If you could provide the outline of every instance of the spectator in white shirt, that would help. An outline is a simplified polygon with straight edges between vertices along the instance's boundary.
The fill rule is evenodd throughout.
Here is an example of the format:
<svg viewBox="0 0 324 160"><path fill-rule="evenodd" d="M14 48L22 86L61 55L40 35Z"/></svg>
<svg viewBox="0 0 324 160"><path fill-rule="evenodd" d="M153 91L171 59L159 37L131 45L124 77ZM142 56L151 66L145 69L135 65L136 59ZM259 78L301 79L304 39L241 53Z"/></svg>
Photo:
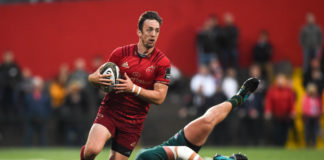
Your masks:
<svg viewBox="0 0 324 160"><path fill-rule="evenodd" d="M228 68L230 69L227 69L225 78L224 79L222 85L222 89L225 94L227 98L230 98L235 95L238 90L238 84L236 78L236 71L232 68Z"/></svg>

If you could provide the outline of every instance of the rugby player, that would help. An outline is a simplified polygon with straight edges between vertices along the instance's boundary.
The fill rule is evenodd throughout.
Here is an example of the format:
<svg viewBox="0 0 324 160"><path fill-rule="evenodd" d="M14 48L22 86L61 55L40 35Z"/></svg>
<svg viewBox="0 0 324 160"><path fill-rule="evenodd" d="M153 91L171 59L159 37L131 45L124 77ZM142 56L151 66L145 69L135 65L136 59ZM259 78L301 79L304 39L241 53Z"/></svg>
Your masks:
<svg viewBox="0 0 324 160"><path fill-rule="evenodd" d="M117 64L120 69L120 74L123 75L123 79L116 79L120 82L113 87L115 91L107 94L102 102L93 125L90 130L86 144L81 149L80 160L92 160L99 154L108 140L112 138L112 143L109 160L126 160L130 156L132 151L138 142L142 131L144 121L148 112L151 103L155 104L159 104L163 103L167 93L170 76L170 62L166 55L156 48L155 44L159 36L162 20L157 12L147 11L142 14L139 19L137 33L139 40L137 44L132 44L120 47L114 50L107 61ZM111 80L107 79L110 75L100 75L101 66L95 72L89 75L89 81L96 86L101 85L111 85Z"/></svg>
<svg viewBox="0 0 324 160"><path fill-rule="evenodd" d="M232 109L243 104L247 99L250 94L258 88L259 80L255 78L250 78L245 81L240 89L237 94L230 99L220 104L214 106L207 110L204 115L194 120L187 125L167 141L159 145L152 148L142 150L137 156L135 160L173 160L177 159L188 160L201 160L201 157L197 154L201 147L206 141L209 135L215 126L216 125L226 118ZM230 157L227 157L219 155L214 156L214 160L247 160L247 157L241 154L234 154Z"/></svg>

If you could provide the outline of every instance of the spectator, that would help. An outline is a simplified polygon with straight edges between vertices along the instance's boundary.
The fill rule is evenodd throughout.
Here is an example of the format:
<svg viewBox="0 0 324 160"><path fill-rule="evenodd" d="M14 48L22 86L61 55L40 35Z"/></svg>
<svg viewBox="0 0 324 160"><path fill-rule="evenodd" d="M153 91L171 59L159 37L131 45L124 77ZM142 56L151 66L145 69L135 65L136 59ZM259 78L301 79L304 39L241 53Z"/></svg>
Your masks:
<svg viewBox="0 0 324 160"><path fill-rule="evenodd" d="M88 85L89 87L88 81L88 77L89 73L87 72L85 68L86 66L85 60L81 58L78 58L75 62L75 69L71 74L68 80L68 83L75 82L73 81L78 81L81 86L81 89L87 89Z"/></svg>
<svg viewBox="0 0 324 160"><path fill-rule="evenodd" d="M307 91L303 98L302 105L303 116L305 128L305 138L307 146L311 146L315 147L316 145L317 135L319 128L319 119L322 113L322 110L320 98L318 93L316 84L310 82L307 86Z"/></svg>
<svg viewBox="0 0 324 160"><path fill-rule="evenodd" d="M234 68L228 68L226 72L227 72L222 84L222 89L227 98L228 99L235 95L237 93L238 89L238 84L236 78L236 72Z"/></svg>
<svg viewBox="0 0 324 160"><path fill-rule="evenodd" d="M17 113L18 90L18 85L21 81L22 76L21 75L20 67L14 62L14 56L12 52L10 51L6 51L3 56L3 62L0 66L0 72L2 76L2 88L2 97L0 97L0 107L1 107L3 111L1 111L5 116L9 116L13 115Z"/></svg>
<svg viewBox="0 0 324 160"><path fill-rule="evenodd" d="M264 96L267 88L266 83L266 81L261 78L261 68L257 65L252 65L250 68L249 72L249 76L252 77L256 77L261 80L260 81L259 85L256 91L251 95L249 97L246 102L243 106L239 111L239 116L242 130L239 134L239 135L241 142L239 143L246 145L256 145L260 144L263 137L264 129L263 125L264 107L263 100L264 102Z"/></svg>
<svg viewBox="0 0 324 160"><path fill-rule="evenodd" d="M199 73L194 76L191 81L190 87L193 94L193 104L194 106L197 110L199 115L204 112L207 108L210 98L214 95L216 91L216 87L215 80L212 75L211 75L207 66L203 65L199 67Z"/></svg>
<svg viewBox="0 0 324 160"><path fill-rule="evenodd" d="M310 66L306 72L304 72L303 77L303 84L306 89L308 83L312 82L316 84L319 90L317 91L320 93L322 92L324 85L324 76L320 69L320 63L318 59L315 58L311 60L310 65Z"/></svg>
<svg viewBox="0 0 324 160"><path fill-rule="evenodd" d="M32 140L34 132L37 132L39 139L40 145L42 145L43 146L47 144L47 119L50 113L50 98L48 94L44 89L44 83L42 78L40 77L35 77L33 80L33 84L34 86L32 92L26 94L25 97L25 107L26 119L25 124L26 122L26 127L25 144L29 146L32 145Z"/></svg>
<svg viewBox="0 0 324 160"><path fill-rule="evenodd" d="M211 71L211 73L213 76L215 80L216 85L219 86L220 86L221 82L223 78L223 70L220 63L218 59L212 59L210 62L209 67Z"/></svg>
<svg viewBox="0 0 324 160"><path fill-rule="evenodd" d="M218 25L218 18L212 15L206 20L202 29L198 34L197 37L197 51L198 55L199 65L207 65L212 58L216 58L219 53L219 46L220 32L220 28Z"/></svg>
<svg viewBox="0 0 324 160"><path fill-rule="evenodd" d="M271 58L273 53L272 52L272 46L270 42L268 40L268 32L264 30L262 31L261 31L258 42L255 45L253 49L253 62L261 66L262 72L262 77L268 80L269 82L272 78L272 69Z"/></svg>
<svg viewBox="0 0 324 160"><path fill-rule="evenodd" d="M294 119L295 114L294 107L294 93L290 86L289 85L288 80L285 75L281 74L278 74L275 79L275 84L268 89L265 100L265 116L266 120L270 120L271 117L273 119L274 129L274 134L275 145L282 146L284 146L287 139L288 134L288 130L290 126Z"/></svg>
<svg viewBox="0 0 324 160"><path fill-rule="evenodd" d="M69 75L68 74L68 67L66 64L62 64L59 70L59 72L56 76L53 82L50 84L49 88L51 99L52 104L53 108L60 108L64 102L66 94L66 89L65 89L67 81Z"/></svg>
<svg viewBox="0 0 324 160"><path fill-rule="evenodd" d="M56 140L59 144L63 142L65 137L64 133L65 125L65 118L62 113L64 109L63 107L67 93L66 89L67 85L67 81L69 74L69 70L67 65L65 64L64 64L60 66L59 71L55 78L53 82L50 83L49 88L50 95L53 109L53 114L55 118L56 122L55 126L56 132L55 137L56 135Z"/></svg>
<svg viewBox="0 0 324 160"><path fill-rule="evenodd" d="M233 14L227 13L224 15L224 19L225 25L222 30L221 43L222 48L222 52L220 58L220 60L224 69L226 70L227 68L232 67L236 69L238 69L238 41L239 31L237 27L234 22L234 19L232 15Z"/></svg>
<svg viewBox="0 0 324 160"><path fill-rule="evenodd" d="M315 21L315 17L312 13L308 13L306 16L306 23L303 27L300 33L300 43L303 49L303 70L306 71L308 70L311 59L316 58L318 53L320 52L322 41L322 32L320 28L316 23Z"/></svg>
<svg viewBox="0 0 324 160"><path fill-rule="evenodd" d="M20 84L19 85L18 103L19 111L19 115L23 114L24 109L23 109L25 104L24 103L25 98L26 94L31 93L33 90L34 86L32 74L30 69L28 68L24 68L22 71L22 80Z"/></svg>
<svg viewBox="0 0 324 160"><path fill-rule="evenodd" d="M87 128L90 126L84 125L88 120L89 116L89 110L88 105L89 107L89 101L83 89L82 91L82 86L79 81L74 81L69 84L68 88L68 92L64 105L64 107L62 107L62 113L65 118L66 127L64 132L65 134L65 140L66 144L70 146L73 145L81 145L86 139Z"/></svg>

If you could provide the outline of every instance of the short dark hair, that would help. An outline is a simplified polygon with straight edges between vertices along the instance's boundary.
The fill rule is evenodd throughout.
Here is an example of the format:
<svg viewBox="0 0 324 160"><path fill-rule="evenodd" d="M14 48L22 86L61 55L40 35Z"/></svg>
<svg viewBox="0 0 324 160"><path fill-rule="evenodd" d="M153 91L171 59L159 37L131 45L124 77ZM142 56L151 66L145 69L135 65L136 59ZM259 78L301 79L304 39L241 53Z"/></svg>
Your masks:
<svg viewBox="0 0 324 160"><path fill-rule="evenodd" d="M160 26L161 26L162 22L162 18L160 17L156 11L147 11L143 13L140 17L138 23L138 29L142 31L143 27L144 21L148 19L150 20L154 20L158 21Z"/></svg>

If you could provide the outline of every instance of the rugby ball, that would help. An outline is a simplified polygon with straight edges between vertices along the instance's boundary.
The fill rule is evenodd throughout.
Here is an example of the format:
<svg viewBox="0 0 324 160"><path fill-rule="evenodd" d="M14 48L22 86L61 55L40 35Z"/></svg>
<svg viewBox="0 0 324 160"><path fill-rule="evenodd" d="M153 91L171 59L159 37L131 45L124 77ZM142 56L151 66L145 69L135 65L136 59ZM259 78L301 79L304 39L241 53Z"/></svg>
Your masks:
<svg viewBox="0 0 324 160"><path fill-rule="evenodd" d="M106 62L108 63L103 64L103 66L100 71L100 74L108 74L112 75L108 78L106 79L110 79L113 80L111 85L109 86L104 85L100 85L100 89L106 92L112 92L115 84L119 84L118 83L117 79L120 78L120 72L119 68L115 63L111 62Z"/></svg>

